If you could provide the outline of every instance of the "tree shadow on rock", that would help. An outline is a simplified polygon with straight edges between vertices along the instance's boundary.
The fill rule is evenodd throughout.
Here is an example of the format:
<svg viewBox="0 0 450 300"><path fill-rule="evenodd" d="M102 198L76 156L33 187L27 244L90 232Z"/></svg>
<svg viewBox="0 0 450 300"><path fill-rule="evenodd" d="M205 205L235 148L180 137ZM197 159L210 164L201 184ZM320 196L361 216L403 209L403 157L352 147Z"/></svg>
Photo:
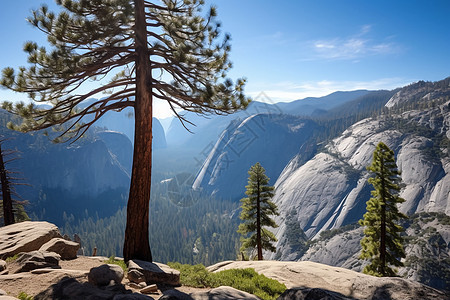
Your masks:
<svg viewBox="0 0 450 300"><path fill-rule="evenodd" d="M121 283L100 288L86 282L82 283L71 277L63 277L60 281L54 284L44 291L35 296L34 295L34 300L42 300L46 299L59 300L67 299L78 300L88 300L129 299L153 299L153 298L140 294L133 293L125 288ZM127 297L121 298L122 295Z"/></svg>
<svg viewBox="0 0 450 300"><path fill-rule="evenodd" d="M356 300L356 298L348 297L336 292L324 289L316 288L297 287L293 288L287 290L276 299L279 300Z"/></svg>

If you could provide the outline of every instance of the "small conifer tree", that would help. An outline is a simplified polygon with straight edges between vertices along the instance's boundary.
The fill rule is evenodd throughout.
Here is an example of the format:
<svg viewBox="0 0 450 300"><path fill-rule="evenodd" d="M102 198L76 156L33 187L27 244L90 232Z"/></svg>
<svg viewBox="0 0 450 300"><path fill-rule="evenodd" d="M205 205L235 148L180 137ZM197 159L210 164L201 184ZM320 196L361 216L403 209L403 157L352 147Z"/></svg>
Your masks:
<svg viewBox="0 0 450 300"><path fill-rule="evenodd" d="M308 240L306 235L302 229L299 222L297 218L297 210L293 208L287 213L285 223L286 228L285 230L285 234L288 244L291 248L291 251L296 252L298 257L300 257L307 251L308 247L307 242Z"/></svg>
<svg viewBox="0 0 450 300"><path fill-rule="evenodd" d="M272 215L279 215L276 205L270 200L273 196L274 187L268 185L269 179L265 174L265 170L258 162L250 168L248 182L245 193L248 197L241 199L241 206L242 210L240 217L244 222L239 225L238 232L242 234L241 240L242 244L241 251L257 248L257 260L263 260L262 250L268 250L274 252L276 250L272 243L278 241L273 233L263 227L270 227L274 228L278 227L274 220L269 217Z"/></svg>
<svg viewBox="0 0 450 300"><path fill-rule="evenodd" d="M400 219L408 218L398 210L397 204L406 201L398 196L400 189L399 184L401 180L400 175L394 157L394 152L387 146L384 143L380 142L374 151L372 164L367 169L375 175L367 181L374 186L374 190L371 192L372 196L367 202L367 211L364 215L363 219L359 221L360 225L365 226L364 231L364 236L361 241L362 251L360 257L362 259L370 260L370 264L365 267L363 271L364 273L376 276L395 276L397 271L389 266L397 267L404 266L400 259L405 257L405 253L402 245L403 240L400 234L404 229L398 223Z"/></svg>

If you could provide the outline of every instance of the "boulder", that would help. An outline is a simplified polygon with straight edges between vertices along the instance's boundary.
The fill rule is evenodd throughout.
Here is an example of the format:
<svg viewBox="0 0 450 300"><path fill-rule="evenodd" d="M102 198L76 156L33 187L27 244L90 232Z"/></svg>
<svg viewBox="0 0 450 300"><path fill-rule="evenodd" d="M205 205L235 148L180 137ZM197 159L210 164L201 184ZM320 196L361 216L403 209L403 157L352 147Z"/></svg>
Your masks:
<svg viewBox="0 0 450 300"><path fill-rule="evenodd" d="M7 295L7 294L4 290L0 289L0 296L2 296Z"/></svg>
<svg viewBox="0 0 450 300"><path fill-rule="evenodd" d="M113 264L105 264L98 267L95 267L91 269L88 275L88 281L92 284L99 287L103 286L107 286L111 284L111 282L118 284L120 284L124 276L123 270L120 266Z"/></svg>
<svg viewBox="0 0 450 300"><path fill-rule="evenodd" d="M24 272L28 272L36 269L47 268L60 268L59 265L60 258L59 254L53 252L35 251L30 251L32 252L21 253L17 259L13 262L9 268L12 274Z"/></svg>
<svg viewBox="0 0 450 300"><path fill-rule="evenodd" d="M61 257L61 259L67 260L74 259L77 257L77 253L80 247L80 244L63 238L54 238L49 241L43 245L41 246L39 250L58 253Z"/></svg>
<svg viewBox="0 0 450 300"><path fill-rule="evenodd" d="M158 288L156 284L151 284L140 290L140 293L145 294L149 294L156 293L158 292Z"/></svg>
<svg viewBox="0 0 450 300"><path fill-rule="evenodd" d="M234 288L227 286L220 286L222 287L215 288L207 292L197 292L190 295L192 299L197 300L223 300L242 299L255 300L259 300L259 298L253 295L243 291L238 290Z"/></svg>
<svg viewBox="0 0 450 300"><path fill-rule="evenodd" d="M132 269L127 272L127 277L131 283L132 282L133 282L138 284L146 281L145 277L143 273L136 269Z"/></svg>
<svg viewBox="0 0 450 300"><path fill-rule="evenodd" d="M26 221L6 226L0 228L0 259L4 259L22 252L27 252L39 250L41 246L49 241L53 238L62 238L56 225L46 222Z"/></svg>
<svg viewBox="0 0 450 300"><path fill-rule="evenodd" d="M0 272L1 272L6 269L6 261L2 260L0 260Z"/></svg>
<svg viewBox="0 0 450 300"><path fill-rule="evenodd" d="M171 289L164 291L163 296L160 297L159 300L193 300L193 298L189 295L185 293L175 289Z"/></svg>
<svg viewBox="0 0 450 300"><path fill-rule="evenodd" d="M314 288L295 288L287 290L281 295L276 300L293 300L291 299L300 300L355 300L355 298L350 298L338 293L330 291L324 289Z"/></svg>
<svg viewBox="0 0 450 300"><path fill-rule="evenodd" d="M147 284L156 284L160 283L175 286L180 286L180 271L173 269L166 265L158 263L152 263L144 261L138 260L130 260L128 263L128 267L129 271L136 270L143 274L145 276L145 280Z"/></svg>

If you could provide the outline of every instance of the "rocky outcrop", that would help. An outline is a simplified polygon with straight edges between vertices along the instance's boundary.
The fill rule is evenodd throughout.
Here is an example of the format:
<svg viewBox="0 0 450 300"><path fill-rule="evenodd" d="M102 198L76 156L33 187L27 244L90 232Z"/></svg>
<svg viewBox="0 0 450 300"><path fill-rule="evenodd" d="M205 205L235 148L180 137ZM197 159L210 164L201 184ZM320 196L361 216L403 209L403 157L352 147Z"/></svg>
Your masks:
<svg viewBox="0 0 450 300"><path fill-rule="evenodd" d="M147 284L157 284L161 283L176 286L180 286L180 271L173 269L166 265L158 263L152 263L140 260L130 260L128 263L128 272L132 272L137 271L136 274L143 274L144 277Z"/></svg>
<svg viewBox="0 0 450 300"><path fill-rule="evenodd" d="M442 290L450 291L450 217L443 214L433 213L422 213L413 216L408 221L403 224L405 230L404 239L404 246L406 258L402 260L405 266L398 269L400 277L423 283L429 286ZM363 235L363 228L347 229L343 227L316 240L301 258L298 258L303 261L312 261L345 268L357 271L362 271L367 262L359 259L361 247L360 242Z"/></svg>
<svg viewBox="0 0 450 300"><path fill-rule="evenodd" d="M21 252L26 252L38 250L47 242L54 238L62 238L58 228L53 224L46 222L35 222L27 221L14 224L0 228L0 258L5 258L16 255Z"/></svg>
<svg viewBox="0 0 450 300"><path fill-rule="evenodd" d="M91 269L88 275L88 282L94 285L99 287L106 286L113 284L120 284L124 276L124 271L120 266L113 264L105 264L98 267L95 267Z"/></svg>
<svg viewBox="0 0 450 300"><path fill-rule="evenodd" d="M80 244L75 242L69 241L65 239L61 238L53 238L53 239L49 241L40 247L39 251L50 252L54 252L58 253L61 257L61 259L74 259L77 257L77 253L80 247Z"/></svg>
<svg viewBox="0 0 450 300"><path fill-rule="evenodd" d="M418 299L446 299L447 295L445 293L416 282L399 278L381 278L367 275L346 269L310 262L253 261L229 261L208 267L208 270L216 272L228 269L243 268L254 268L256 272L263 274L268 277L283 283L289 288L301 287L311 289L321 289L340 294L346 297L360 299L389 299L393 300Z"/></svg>
<svg viewBox="0 0 450 300"><path fill-rule="evenodd" d="M228 300L239 299L258 300L259 298L251 294L236 289L228 286L220 286L209 291L201 292L195 292L189 295L193 300Z"/></svg>
<svg viewBox="0 0 450 300"><path fill-rule="evenodd" d="M0 260L0 273L6 269L6 261L2 260Z"/></svg>
<svg viewBox="0 0 450 300"><path fill-rule="evenodd" d="M11 264L8 268L12 274L17 273L25 272L29 272L36 269L49 268L60 268L59 266L60 256L56 253L52 252L38 251L33 251L29 252L21 253L17 259L13 262Z"/></svg>
<svg viewBox="0 0 450 300"><path fill-rule="evenodd" d="M355 298L346 297L341 294L329 291L325 289L311 288L293 288L287 290L281 295L276 300L293 300L291 299L300 300L355 300Z"/></svg>
<svg viewBox="0 0 450 300"><path fill-rule="evenodd" d="M127 291L123 285L111 285L101 288L94 286L89 283L81 282L73 278L66 277L62 279L34 297L35 300L60 299L96 299L100 300L119 299L154 299L144 295L132 293L131 291Z"/></svg>

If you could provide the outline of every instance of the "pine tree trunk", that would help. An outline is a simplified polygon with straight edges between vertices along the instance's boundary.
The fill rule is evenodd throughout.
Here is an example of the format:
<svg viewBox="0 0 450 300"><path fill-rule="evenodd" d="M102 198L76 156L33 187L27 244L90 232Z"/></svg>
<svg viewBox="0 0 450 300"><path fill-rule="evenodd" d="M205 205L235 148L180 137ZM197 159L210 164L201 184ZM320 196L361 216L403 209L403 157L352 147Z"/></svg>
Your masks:
<svg viewBox="0 0 450 300"><path fill-rule="evenodd" d="M4 163L3 154L2 150L0 145L0 177L2 189L3 210L4 224L6 226L15 223L13 209L12 200L9 183L6 172L6 168Z"/></svg>
<svg viewBox="0 0 450 300"><path fill-rule="evenodd" d="M380 261L381 265L380 268L380 272L384 277L386 274L386 226L386 206L382 204L381 209L381 224L380 245Z"/></svg>
<svg viewBox="0 0 450 300"><path fill-rule="evenodd" d="M257 190L257 237L257 250L258 260L263 260L262 250L261 235L261 210L260 201L261 203L260 184L259 179L258 177Z"/></svg>
<svg viewBox="0 0 450 300"><path fill-rule="evenodd" d="M125 233L125 237L123 254L126 261L133 259L138 259L152 262L152 257L149 242L149 207L151 184L152 148L152 106L151 83L151 68L147 43L145 12L144 0L135 0L135 17L136 71L135 123L134 152L130 190L127 208L127 223Z"/></svg>

